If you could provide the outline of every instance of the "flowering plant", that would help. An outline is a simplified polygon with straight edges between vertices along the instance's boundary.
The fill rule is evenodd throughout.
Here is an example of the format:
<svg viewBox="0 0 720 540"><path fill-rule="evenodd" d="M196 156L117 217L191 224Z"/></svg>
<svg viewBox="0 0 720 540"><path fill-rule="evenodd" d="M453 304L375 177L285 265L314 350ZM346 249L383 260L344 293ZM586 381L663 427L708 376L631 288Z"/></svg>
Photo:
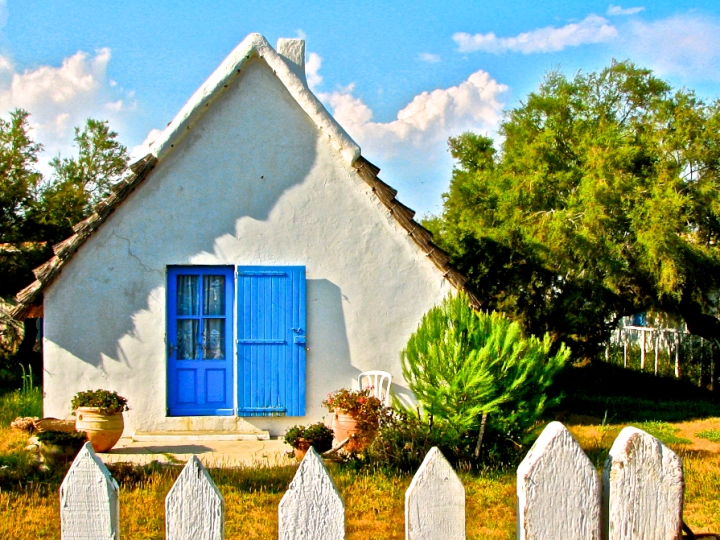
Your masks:
<svg viewBox="0 0 720 540"><path fill-rule="evenodd" d="M336 410L350 415L357 419L370 416L377 418L379 412L383 407L381 401L376 397L372 395L372 386L361 390L352 391L344 388L328 394L328 397L321 403L331 412Z"/></svg>
<svg viewBox="0 0 720 540"><path fill-rule="evenodd" d="M349 414L356 420L357 432L354 436L358 448L363 448L373 439L378 428L380 415L384 409L382 402L376 397L372 395L372 387L353 391L344 388L331 393L322 403L330 412Z"/></svg>

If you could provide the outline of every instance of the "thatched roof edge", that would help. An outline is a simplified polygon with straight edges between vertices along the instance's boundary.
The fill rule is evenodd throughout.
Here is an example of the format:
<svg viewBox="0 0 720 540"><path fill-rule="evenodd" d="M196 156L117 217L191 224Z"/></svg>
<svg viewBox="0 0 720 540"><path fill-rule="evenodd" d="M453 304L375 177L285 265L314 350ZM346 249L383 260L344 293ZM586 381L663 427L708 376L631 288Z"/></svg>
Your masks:
<svg viewBox="0 0 720 540"><path fill-rule="evenodd" d="M114 185L109 195L94 207L94 211L88 218L73 226L74 235L53 246L54 256L45 263L33 270L36 280L17 294L16 299L18 303L13 309L11 315L19 321L42 312L42 291L51 284L74 254L108 217L147 176L157 163L157 158L151 154L148 155L134 163L129 167L134 174Z"/></svg>

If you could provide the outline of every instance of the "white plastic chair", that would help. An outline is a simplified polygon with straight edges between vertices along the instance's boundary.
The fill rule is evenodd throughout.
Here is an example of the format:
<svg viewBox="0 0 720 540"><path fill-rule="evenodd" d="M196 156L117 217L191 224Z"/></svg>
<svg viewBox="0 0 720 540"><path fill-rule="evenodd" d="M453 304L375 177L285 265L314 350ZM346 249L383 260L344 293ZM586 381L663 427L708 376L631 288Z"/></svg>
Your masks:
<svg viewBox="0 0 720 540"><path fill-rule="evenodd" d="M361 390L367 387L372 387L372 395L380 399L384 405L389 407L391 402L390 389L392 382L392 375L386 371L376 370L371 370L360 373L358 377L358 383Z"/></svg>

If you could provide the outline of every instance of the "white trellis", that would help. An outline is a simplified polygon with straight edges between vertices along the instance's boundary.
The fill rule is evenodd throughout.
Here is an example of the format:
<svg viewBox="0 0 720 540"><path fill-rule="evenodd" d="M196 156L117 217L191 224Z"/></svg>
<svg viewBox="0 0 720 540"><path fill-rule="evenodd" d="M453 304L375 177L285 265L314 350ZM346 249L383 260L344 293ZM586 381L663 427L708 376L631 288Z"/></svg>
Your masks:
<svg viewBox="0 0 720 540"><path fill-rule="evenodd" d="M567 429L557 421L546 427L517 470L518 538L522 540L555 540L565 538L577 540L677 539L681 531L684 482L681 461L671 450L649 434L634 428L625 428L613 444L600 481L592 464ZM97 539L120 540L118 486L88 443L77 456L61 486L61 523L63 540ZM461 540L465 538L465 492L461 482L440 451L436 447L429 452L407 490L405 500L405 540ZM341 497L320 456L311 448L306 455L278 508L279 538L283 540L342 540L345 535L345 508ZM167 538L191 538L221 540L224 536L224 500L198 458L192 457L166 498Z"/></svg>

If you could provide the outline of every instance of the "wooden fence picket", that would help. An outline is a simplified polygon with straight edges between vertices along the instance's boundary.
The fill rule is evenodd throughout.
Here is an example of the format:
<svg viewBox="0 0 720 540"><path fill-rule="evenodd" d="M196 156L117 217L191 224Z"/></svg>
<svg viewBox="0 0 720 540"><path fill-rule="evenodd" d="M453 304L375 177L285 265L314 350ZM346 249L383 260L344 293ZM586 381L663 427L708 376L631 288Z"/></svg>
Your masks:
<svg viewBox="0 0 720 540"><path fill-rule="evenodd" d="M567 429L559 422L552 422L544 430L520 465L517 471L517 528L519 540L553 540L560 538L583 540L601 540L600 508L601 502L601 487L600 480L591 462Z"/></svg>
<svg viewBox="0 0 720 540"><path fill-rule="evenodd" d="M567 429L560 422L552 422L545 429L517 469L517 540L573 539L579 540L677 540L681 535L684 486L682 462L674 452L648 433L629 426L622 430L613 444L600 480L593 465ZM76 457L60 487L61 540L120 540L118 485L88 442ZM464 540L466 536L465 487L438 448L431 448L405 494L405 540ZM278 507L278 540L343 540L345 536L345 508L341 497L320 456L310 447ZM197 457L193 455L166 496L166 539L171 540L224 540L224 500L209 474Z"/></svg>
<svg viewBox="0 0 720 540"><path fill-rule="evenodd" d="M94 452L91 444L87 442L77 455L63 481L60 490L61 540L119 540L119 515L118 484L111 476L107 468Z"/></svg>
<svg viewBox="0 0 720 540"><path fill-rule="evenodd" d="M608 529L607 540L675 539L680 537L682 524L682 512L684 483L681 459L671 450L654 437L636 428L626 427L620 433L612 446L603 471L603 506L604 520Z"/></svg>
<svg viewBox="0 0 720 540"><path fill-rule="evenodd" d="M193 455L187 463L166 497L166 540L224 540L224 499L207 471L197 457Z"/></svg>
<svg viewBox="0 0 720 540"><path fill-rule="evenodd" d="M451 466L437 447L433 447L428 453L413 479L405 495L405 540L465 540L465 491L462 483Z"/></svg>
<svg viewBox="0 0 720 540"><path fill-rule="evenodd" d="M279 540L342 540L345 536L345 507L339 493L322 460L313 447L310 447L299 467L287 491L283 497L278 508Z"/></svg>

